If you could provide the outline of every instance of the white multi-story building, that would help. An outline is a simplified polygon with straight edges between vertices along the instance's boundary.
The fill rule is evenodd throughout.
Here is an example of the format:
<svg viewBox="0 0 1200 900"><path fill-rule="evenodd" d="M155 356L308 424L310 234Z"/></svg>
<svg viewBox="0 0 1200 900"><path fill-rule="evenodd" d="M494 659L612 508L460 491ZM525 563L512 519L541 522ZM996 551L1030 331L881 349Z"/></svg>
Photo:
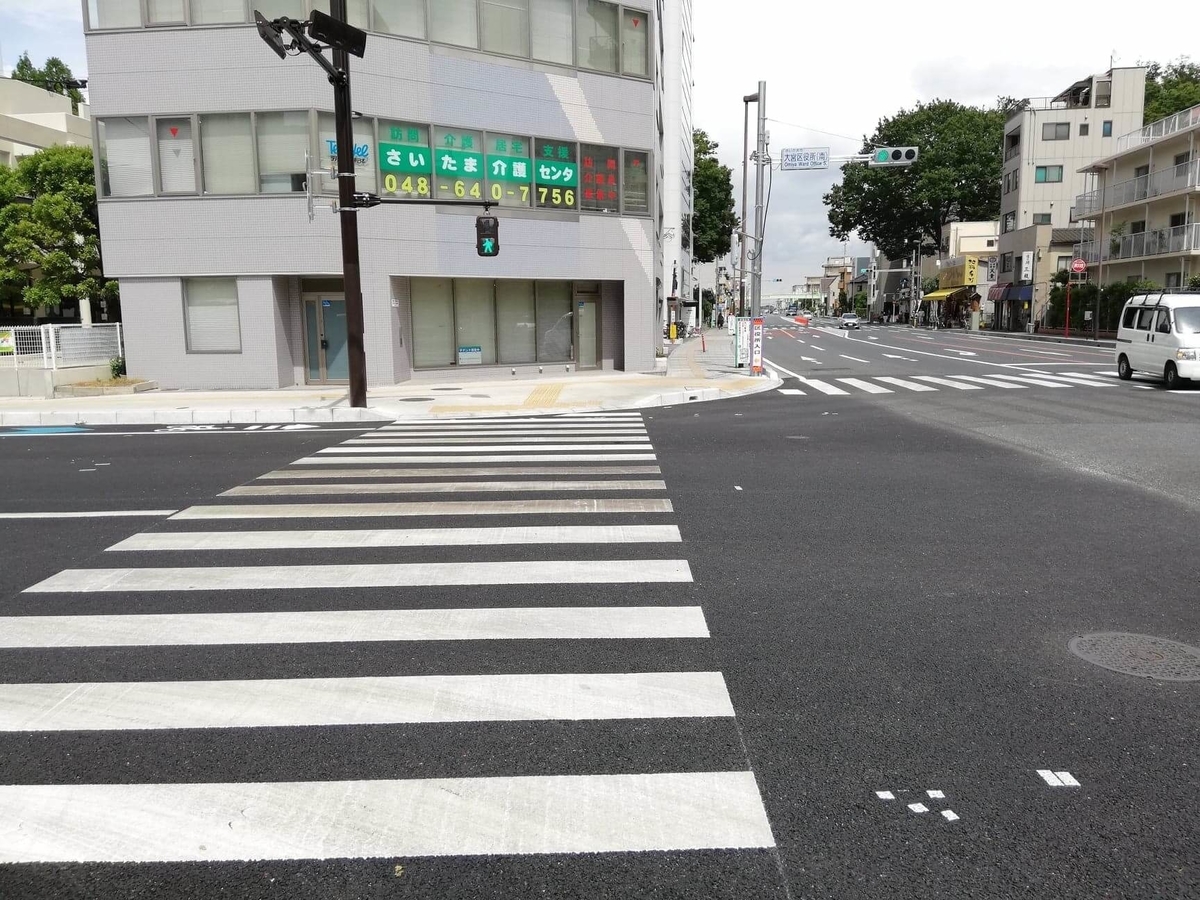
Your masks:
<svg viewBox="0 0 1200 900"><path fill-rule="evenodd" d="M1191 277L1200 275L1200 229L1196 214L1200 188L1200 106L1196 106L1119 136L1112 152L1081 169L1093 186L1076 200L1077 213L1096 222L1093 239L1080 245L1078 251L1090 266L1093 279L1101 284L1123 281L1150 280L1167 289L1185 286Z"/></svg>
<svg viewBox="0 0 1200 900"><path fill-rule="evenodd" d="M693 268L692 239L694 151L692 109L692 47L693 43L692 0L662 0L663 65L662 69L663 183L663 296L667 301L663 306L665 318L675 308L680 320L694 324L690 317L697 311L670 301L692 301L696 273Z"/></svg>
<svg viewBox="0 0 1200 900"><path fill-rule="evenodd" d="M67 97L11 78L2 78L0 82L0 167L14 167L20 159L48 147L62 145L91 146L92 134L88 104L79 104L78 112L73 112L71 100Z"/></svg>
<svg viewBox="0 0 1200 900"><path fill-rule="evenodd" d="M358 210L368 385L385 385L416 378L532 376L591 368L651 371L661 339L658 283L662 278L662 251L657 242L663 126L658 76L663 63L656 0L360 0L349 4L351 23L368 31L365 56L351 61L357 189L393 199L491 200L500 219L500 255L483 259L476 254L475 208L396 204ZM246 388L344 382L348 376L347 331L338 220L327 208L336 180L316 173L317 217L310 225L306 211L306 151L313 170L328 170L336 151L331 86L314 60L274 57L248 20L255 6L266 16L304 19L321 0L160 0L88 0L85 26L90 91L97 131L99 210L106 273L120 282L129 371L169 387Z"/></svg>
<svg viewBox="0 0 1200 900"><path fill-rule="evenodd" d="M1118 68L1082 79L1054 97L1026 99L1014 107L1007 120L1004 134L998 282L990 294L995 303L998 328L1018 328L1041 318L1049 288L1061 256L1070 256L1072 243L1079 242L1079 217L1073 203L1086 188L1083 169L1099 158L1113 154L1118 136L1142 126L1146 68L1138 66Z"/></svg>

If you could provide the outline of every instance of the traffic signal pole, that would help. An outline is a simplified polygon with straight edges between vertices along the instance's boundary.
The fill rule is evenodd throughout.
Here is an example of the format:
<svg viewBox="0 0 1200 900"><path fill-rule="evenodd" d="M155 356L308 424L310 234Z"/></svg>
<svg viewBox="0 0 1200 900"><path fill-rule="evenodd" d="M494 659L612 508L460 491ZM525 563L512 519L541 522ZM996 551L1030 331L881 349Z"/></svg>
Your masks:
<svg viewBox="0 0 1200 900"><path fill-rule="evenodd" d="M758 318L761 314L761 290L763 255L763 234L765 226L764 196L765 174L767 163L766 138L766 81L760 81L758 85L757 100L757 139L756 162L755 223L755 248L752 281L752 300L751 317Z"/></svg>
<svg viewBox="0 0 1200 900"><path fill-rule="evenodd" d="M739 291L738 316L745 316L745 281L747 265L747 251L746 238L744 233L747 226L748 180L749 151L748 146L748 114L749 104L759 100L758 93L743 96L744 111L743 153L741 218L739 223L740 241Z"/></svg>
<svg viewBox="0 0 1200 900"><path fill-rule="evenodd" d="M337 173L343 268L343 285L346 313L349 378L349 404L355 408L365 408L367 391L364 334L364 313L362 296L357 211L355 191L354 146L348 52L334 45L332 52L332 62L339 75L333 79L335 127L337 143ZM347 22L347 0L331 0L330 15L340 22Z"/></svg>

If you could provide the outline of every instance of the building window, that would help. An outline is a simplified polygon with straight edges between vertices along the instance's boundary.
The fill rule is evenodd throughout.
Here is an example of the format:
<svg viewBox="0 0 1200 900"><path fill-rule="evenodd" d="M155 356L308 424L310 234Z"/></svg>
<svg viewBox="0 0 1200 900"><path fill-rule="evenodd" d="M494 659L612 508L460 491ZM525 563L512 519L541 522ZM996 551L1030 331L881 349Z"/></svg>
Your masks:
<svg viewBox="0 0 1200 900"><path fill-rule="evenodd" d="M496 341L498 362L502 364L522 364L536 362L537 337L534 281L504 280L496 281Z"/></svg>
<svg viewBox="0 0 1200 900"><path fill-rule="evenodd" d="M1068 271L1073 258L1071 255L1058 255L1056 263L1056 271Z"/></svg>
<svg viewBox="0 0 1200 900"><path fill-rule="evenodd" d="M1008 194L1011 190L1011 174L1005 174L1003 182L1003 193Z"/></svg>
<svg viewBox="0 0 1200 900"><path fill-rule="evenodd" d="M255 193L256 185L251 118L248 113L203 115L199 121L201 141L203 188L205 194L236 194Z"/></svg>
<svg viewBox="0 0 1200 900"><path fill-rule="evenodd" d="M1034 225L1050 225L1052 222L1052 215L1049 213L1036 213L1032 216Z"/></svg>
<svg viewBox="0 0 1200 900"><path fill-rule="evenodd" d="M1019 170L1014 170L1012 173L1012 190L1017 192L1019 185Z"/></svg>
<svg viewBox="0 0 1200 900"><path fill-rule="evenodd" d="M132 28L141 27L142 23L139 0L88 0L88 22L91 29Z"/></svg>
<svg viewBox="0 0 1200 900"><path fill-rule="evenodd" d="M565 65L573 64L573 0L530 0L530 16L532 28L532 58Z"/></svg>
<svg viewBox="0 0 1200 900"><path fill-rule="evenodd" d="M376 193L375 139L373 121L364 117L352 121L354 142L355 190ZM317 157L319 168L326 171L337 166L337 153L336 124L333 114L321 112L318 116L318 134ZM337 180L323 174L320 178L320 190L326 193L338 193Z"/></svg>
<svg viewBox="0 0 1200 900"><path fill-rule="evenodd" d="M566 142L540 139L535 141L535 155L533 163L535 179L536 205L541 208L557 208L576 209L579 184L578 145Z"/></svg>
<svg viewBox="0 0 1200 900"><path fill-rule="evenodd" d="M369 29L369 0L347 0L347 17L349 25L365 30ZM312 0L311 8L330 14L330 0Z"/></svg>
<svg viewBox="0 0 1200 900"><path fill-rule="evenodd" d="M582 178L580 209L607 212L619 212L619 206L618 151L614 148L591 145L581 145L582 162L581 166Z"/></svg>
<svg viewBox="0 0 1200 900"><path fill-rule="evenodd" d="M1138 234L1146 232L1146 220L1139 220L1131 223L1130 228L1130 234Z"/></svg>
<svg viewBox="0 0 1200 900"><path fill-rule="evenodd" d="M994 248L996 245L996 241L993 239L987 239L986 244L986 248Z"/></svg>
<svg viewBox="0 0 1200 900"><path fill-rule="evenodd" d="M460 366L468 361L472 364L492 365L496 364L496 347L495 314L493 304L493 282L489 280L456 278L453 283L456 352L455 363Z"/></svg>
<svg viewBox="0 0 1200 900"><path fill-rule="evenodd" d="M184 0L146 0L146 25L177 25L185 23Z"/></svg>
<svg viewBox="0 0 1200 900"><path fill-rule="evenodd" d="M185 328L187 351L194 353L241 353L241 347L237 282L235 278L189 278L183 280L183 297L185 312Z"/></svg>
<svg viewBox="0 0 1200 900"><path fill-rule="evenodd" d="M621 39L622 73L645 77L649 74L648 66L649 28L647 13L641 10L623 9Z"/></svg>
<svg viewBox="0 0 1200 900"><path fill-rule="evenodd" d="M191 24L196 25L246 22L245 6L242 0L191 0L190 5Z"/></svg>
<svg viewBox="0 0 1200 900"><path fill-rule="evenodd" d="M499 205L529 207L532 202L533 161L531 156L532 144L528 137L488 132L485 139L485 167L488 198Z"/></svg>
<svg viewBox="0 0 1200 900"><path fill-rule="evenodd" d="M579 67L614 73L618 72L618 9L615 5L598 0L578 0L576 30Z"/></svg>
<svg viewBox="0 0 1200 900"><path fill-rule="evenodd" d="M1066 122L1048 122L1043 124L1042 129L1042 139L1045 141L1050 141L1069 140L1071 128L1070 123Z"/></svg>
<svg viewBox="0 0 1200 900"><path fill-rule="evenodd" d="M1170 216L1169 225L1170 228L1176 228L1181 227L1187 224L1186 219L1186 213L1181 212Z"/></svg>
<svg viewBox="0 0 1200 900"><path fill-rule="evenodd" d="M1002 222L1002 233L1008 233L1015 230L1016 213L1014 211L1004 214Z"/></svg>
<svg viewBox="0 0 1200 900"><path fill-rule="evenodd" d="M1113 124L1111 120L1105 120L1102 124L1102 137L1112 137L1112 124Z"/></svg>
<svg viewBox="0 0 1200 900"><path fill-rule="evenodd" d="M1035 170L1035 183L1061 183L1063 174L1063 167L1061 166L1038 166Z"/></svg>
<svg viewBox="0 0 1200 900"><path fill-rule="evenodd" d="M1007 253L1001 254L1000 263L1000 271L1003 273L1011 272L1013 268L1013 253Z"/></svg>
<svg viewBox="0 0 1200 900"><path fill-rule="evenodd" d="M573 340L572 287L571 282L538 282L536 286L536 308L537 362L560 362L572 359Z"/></svg>
<svg viewBox="0 0 1200 900"><path fill-rule="evenodd" d="M435 196L441 200L483 199L483 169L484 163L482 132L454 128L434 127L433 157L435 180Z"/></svg>
<svg viewBox="0 0 1200 900"><path fill-rule="evenodd" d="M1095 108L1107 108L1111 106L1112 85L1111 81L1100 81L1095 84Z"/></svg>
<svg viewBox="0 0 1200 900"><path fill-rule="evenodd" d="M184 193L188 194L196 192L195 157L191 118L161 118L156 120L156 131L160 192L166 194Z"/></svg>
<svg viewBox="0 0 1200 900"><path fill-rule="evenodd" d="M268 19L285 17L302 20L307 18L307 13L305 0L255 0L252 9L258 10Z"/></svg>
<svg viewBox="0 0 1200 900"><path fill-rule="evenodd" d="M455 358L452 284L450 279L412 278L410 282L410 298L412 327L413 363L415 368L450 366Z"/></svg>
<svg viewBox="0 0 1200 900"><path fill-rule="evenodd" d="M1087 123L1081 123L1079 126L1079 137L1089 136L1090 130L1090 125Z"/></svg>
<svg viewBox="0 0 1200 900"><path fill-rule="evenodd" d="M623 176L624 210L626 214L649 215L649 152L625 150L623 154Z"/></svg>
<svg viewBox="0 0 1200 900"><path fill-rule="evenodd" d="M486 51L509 55L526 57L530 55L529 46L529 0L480 0L482 49Z"/></svg>
<svg viewBox="0 0 1200 900"><path fill-rule="evenodd" d="M145 196L153 194L152 162L151 143L147 118L112 118L101 121L98 126L103 194L114 197Z"/></svg>
<svg viewBox="0 0 1200 900"><path fill-rule="evenodd" d="M429 128L425 125L395 121L379 120L378 164L382 178L381 191L383 195L409 199L431 197L433 154L429 139Z"/></svg>
<svg viewBox="0 0 1200 900"><path fill-rule="evenodd" d="M1191 151L1186 151L1175 155L1174 160L1174 166L1177 167L1185 165L1191 161Z"/></svg>
<svg viewBox="0 0 1200 900"><path fill-rule="evenodd" d="M1182 286L1182 272L1168 272L1165 276L1165 287L1170 288L1178 288Z"/></svg>
<svg viewBox="0 0 1200 900"><path fill-rule="evenodd" d="M307 111L257 113L255 124L258 154L259 186L262 193L285 193L305 191L307 176L305 164L305 152L309 146L309 115Z"/></svg>
<svg viewBox="0 0 1200 900"><path fill-rule="evenodd" d="M426 36L425 0L372 0L373 20L373 29L378 32L422 39Z"/></svg>
<svg viewBox="0 0 1200 900"><path fill-rule="evenodd" d="M478 46L476 0L436 0L430 4L430 37L434 41L474 48Z"/></svg>

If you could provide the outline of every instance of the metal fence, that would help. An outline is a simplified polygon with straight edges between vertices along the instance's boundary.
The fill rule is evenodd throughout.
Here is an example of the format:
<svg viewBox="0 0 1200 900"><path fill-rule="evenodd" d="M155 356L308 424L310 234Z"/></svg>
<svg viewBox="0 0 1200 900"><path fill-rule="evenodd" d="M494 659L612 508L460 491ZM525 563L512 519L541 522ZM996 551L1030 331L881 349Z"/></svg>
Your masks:
<svg viewBox="0 0 1200 900"><path fill-rule="evenodd" d="M36 326L0 326L0 368L28 368L57 369L77 366L106 365L112 358L123 356L123 338L120 323L87 326L55 324Z"/></svg>

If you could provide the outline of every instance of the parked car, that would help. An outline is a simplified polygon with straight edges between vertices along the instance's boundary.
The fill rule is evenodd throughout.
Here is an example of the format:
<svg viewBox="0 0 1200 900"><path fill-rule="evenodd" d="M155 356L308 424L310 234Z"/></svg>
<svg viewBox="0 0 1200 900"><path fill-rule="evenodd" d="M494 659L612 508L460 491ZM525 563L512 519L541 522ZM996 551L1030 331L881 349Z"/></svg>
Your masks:
<svg viewBox="0 0 1200 900"><path fill-rule="evenodd" d="M1135 371L1161 376L1169 389L1184 387L1191 379L1200 378L1200 293L1160 294L1138 294L1128 300L1123 310L1116 340L1115 352L1118 374L1121 379L1129 380Z"/></svg>
<svg viewBox="0 0 1200 900"><path fill-rule="evenodd" d="M842 314L839 320L839 328L852 329L859 329L861 326L860 320L856 313L851 312Z"/></svg>

